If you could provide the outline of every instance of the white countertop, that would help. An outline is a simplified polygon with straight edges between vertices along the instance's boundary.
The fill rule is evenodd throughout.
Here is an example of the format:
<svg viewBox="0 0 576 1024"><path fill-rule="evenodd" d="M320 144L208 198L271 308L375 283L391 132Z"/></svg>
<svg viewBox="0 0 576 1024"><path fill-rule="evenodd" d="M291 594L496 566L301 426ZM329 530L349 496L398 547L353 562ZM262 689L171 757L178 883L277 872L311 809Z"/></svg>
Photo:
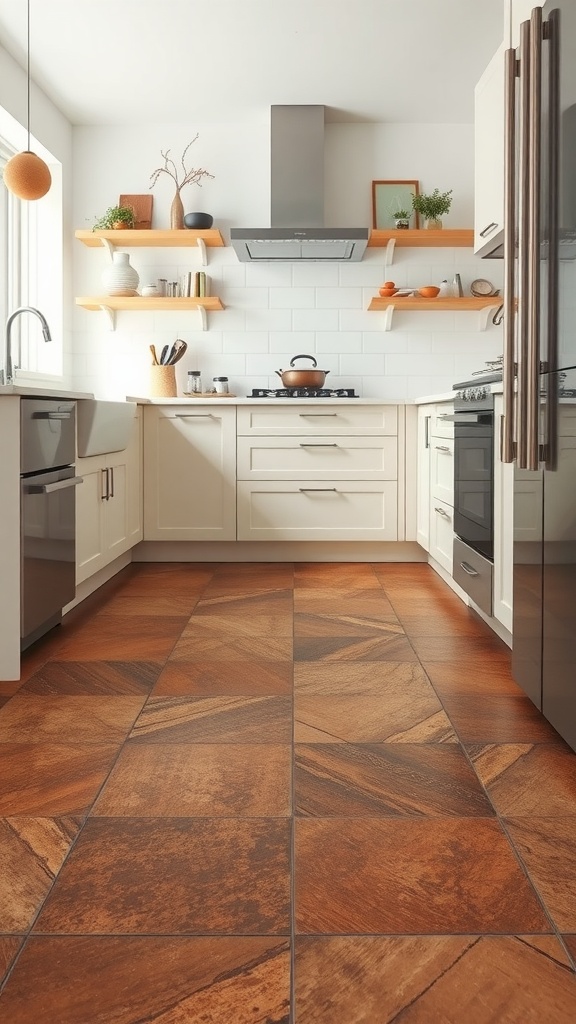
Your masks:
<svg viewBox="0 0 576 1024"><path fill-rule="evenodd" d="M0 385L0 396L5 395L25 396L26 397L74 399L94 399L94 394L68 390L64 388L38 386L26 386L11 384L6 385Z"/></svg>
<svg viewBox="0 0 576 1024"><path fill-rule="evenodd" d="M452 391L436 395L420 397L413 400L413 404L417 405L428 404L439 404L445 402L450 402L454 401L455 395L454 389ZM495 382L489 385L492 394L499 394L503 393L503 382ZM478 386L481 386L479 381Z"/></svg>
<svg viewBox="0 0 576 1024"><path fill-rule="evenodd" d="M198 405L265 405L269 406L288 405L306 406L316 402L322 405L372 405L376 406L413 404L412 400L402 399L376 398L290 398L259 398L243 397L213 398L194 398L184 395L174 398L163 398L135 396L127 396L125 400L142 404L165 405L181 405L188 402Z"/></svg>

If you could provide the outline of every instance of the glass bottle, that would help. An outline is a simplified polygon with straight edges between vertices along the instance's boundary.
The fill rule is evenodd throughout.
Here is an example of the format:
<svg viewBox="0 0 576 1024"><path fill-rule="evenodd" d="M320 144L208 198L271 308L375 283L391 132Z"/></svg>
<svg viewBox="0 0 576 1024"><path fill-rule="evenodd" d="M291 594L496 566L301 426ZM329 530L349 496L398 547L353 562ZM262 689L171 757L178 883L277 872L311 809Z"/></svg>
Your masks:
<svg viewBox="0 0 576 1024"><path fill-rule="evenodd" d="M186 392L189 394L202 394L202 389L201 372L198 370L189 370L187 377L187 385Z"/></svg>

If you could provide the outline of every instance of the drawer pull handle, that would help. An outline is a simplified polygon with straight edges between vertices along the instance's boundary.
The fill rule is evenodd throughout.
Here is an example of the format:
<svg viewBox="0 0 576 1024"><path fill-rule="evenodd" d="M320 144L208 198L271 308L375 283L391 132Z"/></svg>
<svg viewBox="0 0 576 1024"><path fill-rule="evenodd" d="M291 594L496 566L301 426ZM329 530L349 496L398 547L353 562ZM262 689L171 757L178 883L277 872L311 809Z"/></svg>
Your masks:
<svg viewBox="0 0 576 1024"><path fill-rule="evenodd" d="M497 222L492 222L486 226L483 230L479 232L480 237L484 237L498 226Z"/></svg>
<svg viewBox="0 0 576 1024"><path fill-rule="evenodd" d="M334 487L319 488L315 488L311 487L312 488L299 488L300 493L315 492L336 492L337 494L337 489Z"/></svg>
<svg viewBox="0 0 576 1024"><path fill-rule="evenodd" d="M476 577L480 575L477 571L472 568L467 562L462 561L460 564L461 568L470 576Z"/></svg>
<svg viewBox="0 0 576 1024"><path fill-rule="evenodd" d="M439 451L446 452L450 454L452 454L451 449L447 446L440 445L440 446L436 445L435 448Z"/></svg>
<svg viewBox="0 0 576 1024"><path fill-rule="evenodd" d="M320 448L335 447L339 447L337 443L300 443L299 446L305 448Z"/></svg>
<svg viewBox="0 0 576 1024"><path fill-rule="evenodd" d="M299 417L312 417L310 416L319 417L336 417L339 415L336 413L315 413L309 412L311 413L298 413Z"/></svg>
<svg viewBox="0 0 576 1024"><path fill-rule="evenodd" d="M174 414L175 418L180 418L184 419L193 418L213 418L213 414L209 413L205 414L185 414L178 413Z"/></svg>
<svg viewBox="0 0 576 1024"><path fill-rule="evenodd" d="M434 508L435 512L439 514L441 516L447 519L451 518L449 514L444 510L442 508L436 507Z"/></svg>
<svg viewBox="0 0 576 1024"><path fill-rule="evenodd" d="M437 419L442 420L446 420L451 421L453 418L452 414L445 413L443 414L438 414Z"/></svg>

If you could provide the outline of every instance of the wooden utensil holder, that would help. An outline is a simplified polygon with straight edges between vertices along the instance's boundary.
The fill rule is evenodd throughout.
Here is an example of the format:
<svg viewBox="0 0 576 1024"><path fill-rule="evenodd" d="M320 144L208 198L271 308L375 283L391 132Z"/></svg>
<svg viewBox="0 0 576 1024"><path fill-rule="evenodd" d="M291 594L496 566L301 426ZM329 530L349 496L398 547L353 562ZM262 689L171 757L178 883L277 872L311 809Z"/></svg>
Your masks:
<svg viewBox="0 0 576 1024"><path fill-rule="evenodd" d="M150 397L166 398L177 397L176 377L174 365L152 365L150 368Z"/></svg>

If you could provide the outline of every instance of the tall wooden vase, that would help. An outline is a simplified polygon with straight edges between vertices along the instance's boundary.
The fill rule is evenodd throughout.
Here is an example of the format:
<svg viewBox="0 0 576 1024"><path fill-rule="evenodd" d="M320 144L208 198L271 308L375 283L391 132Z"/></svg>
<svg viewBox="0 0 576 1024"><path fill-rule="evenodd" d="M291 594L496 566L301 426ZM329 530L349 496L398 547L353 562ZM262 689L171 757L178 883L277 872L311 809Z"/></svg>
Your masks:
<svg viewBox="0 0 576 1024"><path fill-rule="evenodd" d="M171 229L178 230L184 228L184 209L179 190L177 190L171 205L170 214L170 225Z"/></svg>

